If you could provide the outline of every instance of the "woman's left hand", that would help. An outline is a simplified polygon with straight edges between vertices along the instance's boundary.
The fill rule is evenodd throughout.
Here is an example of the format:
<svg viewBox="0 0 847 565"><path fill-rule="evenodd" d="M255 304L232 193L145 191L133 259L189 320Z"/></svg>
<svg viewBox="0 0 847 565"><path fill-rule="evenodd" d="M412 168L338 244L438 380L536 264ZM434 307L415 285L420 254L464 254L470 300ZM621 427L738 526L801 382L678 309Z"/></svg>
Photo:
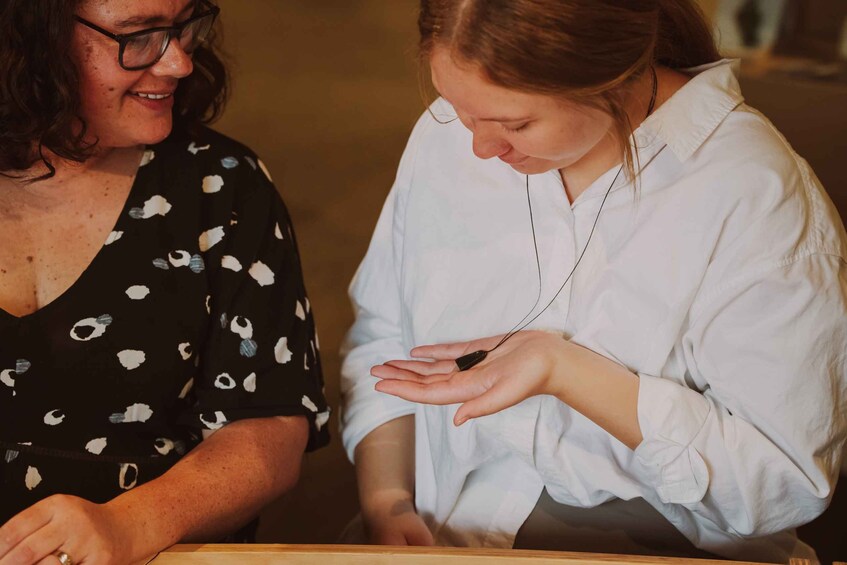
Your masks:
<svg viewBox="0 0 847 565"><path fill-rule="evenodd" d="M517 333L473 368L460 372L455 363L457 357L479 350L490 350L501 340L501 336L466 342L417 347L411 351L411 357L432 359L428 361L393 360L371 368L371 374L383 380L376 385L376 390L420 403L441 405L463 403L454 416L454 424L459 426L469 419L495 413L517 404L531 396L547 394L560 395L562 374L558 369L571 348L579 347L557 335L540 331L522 331Z"/></svg>
<svg viewBox="0 0 847 565"><path fill-rule="evenodd" d="M96 565L127 563L128 542L117 528L122 521L112 514L106 505L95 504L74 496L56 495L44 499L16 515L0 528L0 565L36 564L55 565L60 562L55 554L60 551L66 553L75 564ZM135 526L143 529L143 523Z"/></svg>

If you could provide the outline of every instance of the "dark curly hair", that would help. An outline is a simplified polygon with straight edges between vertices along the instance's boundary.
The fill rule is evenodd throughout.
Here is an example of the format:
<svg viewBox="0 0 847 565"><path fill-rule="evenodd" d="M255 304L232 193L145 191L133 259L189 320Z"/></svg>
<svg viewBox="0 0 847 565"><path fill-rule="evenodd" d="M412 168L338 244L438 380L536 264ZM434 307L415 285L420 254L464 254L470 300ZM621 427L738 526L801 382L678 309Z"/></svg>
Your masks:
<svg viewBox="0 0 847 565"><path fill-rule="evenodd" d="M0 0L0 175L9 176L9 172L26 170L41 161L50 171L38 180L51 177L55 170L44 149L64 159L81 163L90 157L96 144L85 141L87 127L80 115L79 81L77 69L69 50L74 30L74 13L81 0ZM213 121L222 113L228 93L228 72L217 51L214 33L210 35L205 44L193 53L194 70L191 75L181 80L175 94L174 126L190 128Z"/></svg>

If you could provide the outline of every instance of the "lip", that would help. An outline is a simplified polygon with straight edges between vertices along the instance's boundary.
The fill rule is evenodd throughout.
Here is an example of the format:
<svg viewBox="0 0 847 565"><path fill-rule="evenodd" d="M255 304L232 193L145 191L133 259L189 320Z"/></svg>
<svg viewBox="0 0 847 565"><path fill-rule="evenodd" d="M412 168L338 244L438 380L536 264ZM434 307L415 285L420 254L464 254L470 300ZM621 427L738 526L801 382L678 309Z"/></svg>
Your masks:
<svg viewBox="0 0 847 565"><path fill-rule="evenodd" d="M126 96L144 107L158 112L169 111L173 108L174 102L174 91L153 92L137 91L146 94L167 95L167 97L162 99L157 99L143 98L134 94L131 92L127 92Z"/></svg>
<svg viewBox="0 0 847 565"><path fill-rule="evenodd" d="M519 159L513 159L505 158L501 156L499 159L505 163L511 166L520 165L527 161L528 156L524 156Z"/></svg>

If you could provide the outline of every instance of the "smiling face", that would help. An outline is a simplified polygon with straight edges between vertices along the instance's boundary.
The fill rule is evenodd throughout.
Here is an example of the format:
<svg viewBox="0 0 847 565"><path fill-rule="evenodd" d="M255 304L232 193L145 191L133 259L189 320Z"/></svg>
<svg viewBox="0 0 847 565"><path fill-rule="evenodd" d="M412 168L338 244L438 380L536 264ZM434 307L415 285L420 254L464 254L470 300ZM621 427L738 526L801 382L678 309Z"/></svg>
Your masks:
<svg viewBox="0 0 847 565"><path fill-rule="evenodd" d="M443 98L452 104L460 120L473 133L473 151L480 159L499 158L523 174L537 174L556 169L565 169L599 153L611 153L619 158L617 145L612 136L613 120L609 115L594 108L573 103L548 95L518 91L496 85L489 81L477 67L457 63L447 48L435 47L430 62L433 84Z"/></svg>
<svg viewBox="0 0 847 565"><path fill-rule="evenodd" d="M191 74L193 67L191 59L180 47L179 41L173 39L162 58L150 68L139 71L126 71L119 65L119 43L81 24L76 23L71 52L78 69L80 83L81 117L86 121L90 137L98 139L100 148L115 148L157 143L167 137L172 127L173 96L179 80ZM77 11L77 15L115 34L125 34L153 27L170 26L189 19L195 6L194 0L82 0Z"/></svg>

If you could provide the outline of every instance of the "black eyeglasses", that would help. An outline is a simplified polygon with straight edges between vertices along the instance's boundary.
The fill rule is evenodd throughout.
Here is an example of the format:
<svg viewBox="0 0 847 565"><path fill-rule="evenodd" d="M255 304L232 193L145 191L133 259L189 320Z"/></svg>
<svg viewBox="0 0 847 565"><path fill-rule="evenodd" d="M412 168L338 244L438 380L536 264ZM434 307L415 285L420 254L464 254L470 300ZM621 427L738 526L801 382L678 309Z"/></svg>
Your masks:
<svg viewBox="0 0 847 565"><path fill-rule="evenodd" d="M119 63L123 69L130 71L143 70L156 64L163 56L173 38L178 38L183 51L190 54L203 43L211 30L220 8L206 0L199 0L204 10L185 21L173 26L151 28L127 34L114 34L76 15L76 20L86 26L118 42L119 46Z"/></svg>

